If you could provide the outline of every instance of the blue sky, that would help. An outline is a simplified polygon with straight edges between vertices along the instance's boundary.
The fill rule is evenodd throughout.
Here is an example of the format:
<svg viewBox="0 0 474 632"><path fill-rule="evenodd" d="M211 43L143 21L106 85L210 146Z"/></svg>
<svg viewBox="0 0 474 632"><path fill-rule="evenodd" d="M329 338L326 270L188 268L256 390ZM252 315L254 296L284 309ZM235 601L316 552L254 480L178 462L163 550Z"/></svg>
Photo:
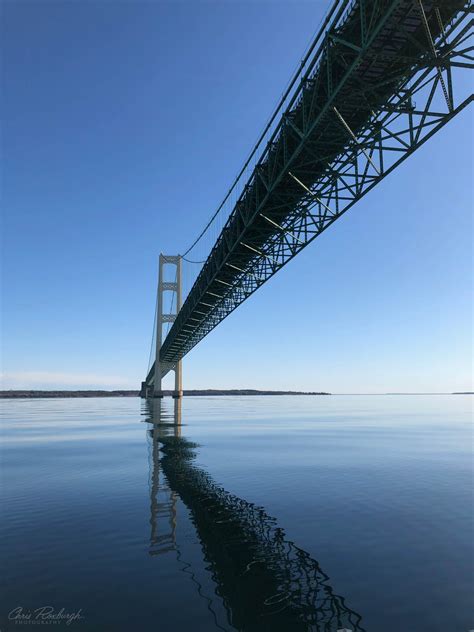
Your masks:
<svg viewBox="0 0 474 632"><path fill-rule="evenodd" d="M3 103L2 174L3 239L2 270L3 388L137 388L147 369L155 298L158 253L181 253L218 205L274 107L326 9L326 2L196 2L4 2L2 6ZM469 110L454 120L199 344L184 360L184 388L240 387L327 390L332 392L447 391L471 389L472 195L472 114Z"/></svg>

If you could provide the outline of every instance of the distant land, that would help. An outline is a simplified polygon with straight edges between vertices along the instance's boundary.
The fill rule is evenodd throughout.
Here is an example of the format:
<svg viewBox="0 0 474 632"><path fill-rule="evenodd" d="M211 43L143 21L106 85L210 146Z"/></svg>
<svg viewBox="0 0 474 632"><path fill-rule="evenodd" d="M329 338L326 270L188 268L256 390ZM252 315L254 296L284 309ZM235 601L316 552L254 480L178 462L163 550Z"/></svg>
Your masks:
<svg viewBox="0 0 474 632"><path fill-rule="evenodd" d="M98 390L4 390L0 392L0 398L70 398L105 397L139 397L140 391L136 390L116 390L112 391ZM204 390L183 390L183 396L227 396L238 395L242 396L261 395L331 395L331 393L323 392L278 391L246 389L231 389L227 390L213 389L208 389ZM165 396L171 396L173 391L169 390L162 391Z"/></svg>

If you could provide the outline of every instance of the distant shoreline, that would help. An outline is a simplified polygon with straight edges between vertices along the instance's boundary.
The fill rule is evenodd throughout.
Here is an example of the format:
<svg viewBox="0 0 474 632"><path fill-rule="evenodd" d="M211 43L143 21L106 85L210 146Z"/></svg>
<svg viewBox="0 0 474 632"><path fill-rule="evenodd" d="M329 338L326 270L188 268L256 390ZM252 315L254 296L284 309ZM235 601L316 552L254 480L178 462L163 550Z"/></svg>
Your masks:
<svg viewBox="0 0 474 632"><path fill-rule="evenodd" d="M101 390L0 390L0 399L27 399L50 398L69 398L120 397L140 397L140 390L115 390L111 391ZM195 390L183 390L183 396L248 396L311 395L334 395L333 393L325 392L285 391L280 391L249 389L195 389ZM336 393L336 395L373 395L377 396L392 395L474 395L473 391L460 391L462 392L428 393ZM171 396L173 392L172 390L163 390L164 396Z"/></svg>
<svg viewBox="0 0 474 632"><path fill-rule="evenodd" d="M139 397L141 391L135 390L117 390L111 391L97 390L4 390L0 392L0 399L39 398L80 398L103 397ZM226 390L216 389L207 389L203 390L183 390L183 396L227 396L238 395L242 396L263 395L331 395L331 393L323 392L278 391L246 389L230 389ZM171 396L173 391L167 391L163 391L165 396Z"/></svg>

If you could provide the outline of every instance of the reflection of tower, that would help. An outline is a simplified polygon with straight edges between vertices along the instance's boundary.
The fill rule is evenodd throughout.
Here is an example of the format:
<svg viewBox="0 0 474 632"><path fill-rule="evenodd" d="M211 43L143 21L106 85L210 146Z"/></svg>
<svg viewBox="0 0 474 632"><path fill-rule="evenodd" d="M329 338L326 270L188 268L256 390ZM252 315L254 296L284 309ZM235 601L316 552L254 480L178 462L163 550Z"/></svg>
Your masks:
<svg viewBox="0 0 474 632"><path fill-rule="evenodd" d="M157 552L174 549L181 560L179 546L175 540L176 517L176 502L178 498L187 508L201 545L206 568L211 573L216 593L227 612L228 622L232 628L248 632L300 632L364 632L361 616L346 604L344 598L334 592L329 582L329 577L309 554L287 539L284 532L264 509L228 492L215 482L209 474L194 463L196 446L181 436L181 402L175 399L174 414L167 413L158 400L146 402L148 413L147 423L154 423L149 433L153 440L153 458L151 518L152 532L151 546L164 547ZM159 520L168 520L168 539L157 540ZM211 606L212 599L208 599L210 611L214 612ZM165 495L160 497L161 484Z"/></svg>
<svg viewBox="0 0 474 632"><path fill-rule="evenodd" d="M151 439L151 456L152 460L151 475L151 510L150 521L151 529L149 554L153 556L162 554L176 549L176 535L177 514L176 507L178 494L169 488L165 477L160 470L160 439L165 435L169 435L172 426L172 434L180 437L181 429L181 399L174 399L174 416L172 424L167 423L167 418L172 416L166 414L162 406L161 400L156 400L147 407L150 417L147 421L153 421L153 428L148 432Z"/></svg>
<svg viewBox="0 0 474 632"><path fill-rule="evenodd" d="M173 400L173 409L171 412L161 399L155 400L147 400L145 403L145 422L152 424L157 431L165 436L172 434L175 436L181 436L182 402L181 398Z"/></svg>

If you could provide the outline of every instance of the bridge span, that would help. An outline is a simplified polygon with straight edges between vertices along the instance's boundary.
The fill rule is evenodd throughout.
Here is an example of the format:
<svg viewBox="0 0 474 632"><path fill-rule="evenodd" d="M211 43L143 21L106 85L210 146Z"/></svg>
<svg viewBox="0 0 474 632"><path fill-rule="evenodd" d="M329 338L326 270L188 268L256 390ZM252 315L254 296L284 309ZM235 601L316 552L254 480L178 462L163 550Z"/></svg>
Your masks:
<svg viewBox="0 0 474 632"><path fill-rule="evenodd" d="M177 267L176 282L168 284L160 272L156 329L155 359L142 385L142 396L162 396L161 379L171 370L175 371L175 396L181 396L181 359L205 336L254 292L471 102L474 95L463 93L461 75L473 67L473 9L470 0L335 0L283 97L244 167L224 200L228 202L231 191L237 200L190 291L181 306L181 257L160 257L160 271L168 262ZM161 296L165 290L176 292L174 314L163 313ZM162 324L173 323L162 341ZM249 163L256 157L249 175Z"/></svg>

